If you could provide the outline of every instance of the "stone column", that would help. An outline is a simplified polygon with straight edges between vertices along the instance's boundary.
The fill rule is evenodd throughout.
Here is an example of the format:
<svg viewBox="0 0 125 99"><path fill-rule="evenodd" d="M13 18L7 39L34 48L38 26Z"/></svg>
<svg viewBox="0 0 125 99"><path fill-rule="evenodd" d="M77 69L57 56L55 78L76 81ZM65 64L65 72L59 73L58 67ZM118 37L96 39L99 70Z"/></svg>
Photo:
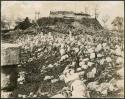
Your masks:
<svg viewBox="0 0 125 99"><path fill-rule="evenodd" d="M19 58L20 50L18 45L14 44L4 43L6 44L1 44L1 98L14 98L18 96L17 89L17 77L18 75L17 66L19 63Z"/></svg>

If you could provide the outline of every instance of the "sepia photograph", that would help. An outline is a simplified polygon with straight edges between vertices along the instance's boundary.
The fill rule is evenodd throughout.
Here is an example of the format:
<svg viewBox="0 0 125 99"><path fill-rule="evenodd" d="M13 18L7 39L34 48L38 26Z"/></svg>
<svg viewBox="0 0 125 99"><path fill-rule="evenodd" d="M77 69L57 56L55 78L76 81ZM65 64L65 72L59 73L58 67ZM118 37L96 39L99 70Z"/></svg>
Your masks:
<svg viewBox="0 0 125 99"><path fill-rule="evenodd" d="M11 1L1 1L1 98L124 98L124 1Z"/></svg>

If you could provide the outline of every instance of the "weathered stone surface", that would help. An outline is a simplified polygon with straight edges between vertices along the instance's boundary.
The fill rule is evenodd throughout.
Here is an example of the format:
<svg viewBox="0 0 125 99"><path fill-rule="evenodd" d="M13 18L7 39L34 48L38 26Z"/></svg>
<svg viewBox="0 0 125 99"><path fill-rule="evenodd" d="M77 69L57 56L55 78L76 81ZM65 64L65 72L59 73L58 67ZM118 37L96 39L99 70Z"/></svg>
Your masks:
<svg viewBox="0 0 125 99"><path fill-rule="evenodd" d="M5 91L1 91L1 98L13 98L18 97L17 94L17 90L13 90L15 91L8 91L10 92Z"/></svg>
<svg viewBox="0 0 125 99"><path fill-rule="evenodd" d="M84 85L83 81L79 80L75 80L71 85L72 94L72 98L82 98L86 97L87 93L87 89L85 83Z"/></svg>
<svg viewBox="0 0 125 99"><path fill-rule="evenodd" d="M3 45L2 43L1 50L1 97L4 98L13 98L18 96L17 91L15 90L17 86L17 79L18 73L17 68L17 64L19 64L20 58L19 60L20 54L20 49L18 45L14 44L4 43Z"/></svg>
<svg viewBox="0 0 125 99"><path fill-rule="evenodd" d="M95 53L91 53L90 55L90 59L96 58L95 57Z"/></svg>
<svg viewBox="0 0 125 99"><path fill-rule="evenodd" d="M17 67L15 66L4 66L6 67L1 67L1 89L4 90L2 89L7 90L12 90L16 88L17 82Z"/></svg>
<svg viewBox="0 0 125 99"><path fill-rule="evenodd" d="M20 53L19 55L20 50L18 45L14 44L10 44L6 43L8 44L4 43L6 44L2 44L1 49L1 66L11 65L15 64L19 64L19 57Z"/></svg>
<svg viewBox="0 0 125 99"><path fill-rule="evenodd" d="M55 95L49 98L67 98L61 94L56 94L58 95Z"/></svg>

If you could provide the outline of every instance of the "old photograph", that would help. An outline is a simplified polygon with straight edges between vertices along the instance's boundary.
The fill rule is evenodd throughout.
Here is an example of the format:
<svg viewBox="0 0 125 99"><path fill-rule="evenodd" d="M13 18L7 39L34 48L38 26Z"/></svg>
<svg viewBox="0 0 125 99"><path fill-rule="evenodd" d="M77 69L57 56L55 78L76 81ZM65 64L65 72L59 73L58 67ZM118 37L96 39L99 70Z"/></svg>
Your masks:
<svg viewBox="0 0 125 99"><path fill-rule="evenodd" d="M124 1L1 1L1 98L123 98L124 96Z"/></svg>

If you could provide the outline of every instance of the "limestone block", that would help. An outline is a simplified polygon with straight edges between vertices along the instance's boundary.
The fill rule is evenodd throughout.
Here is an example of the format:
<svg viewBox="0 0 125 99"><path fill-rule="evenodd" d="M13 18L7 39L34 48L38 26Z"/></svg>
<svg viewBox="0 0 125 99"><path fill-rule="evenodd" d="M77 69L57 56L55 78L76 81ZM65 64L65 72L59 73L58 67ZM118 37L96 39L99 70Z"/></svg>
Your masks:
<svg viewBox="0 0 125 99"><path fill-rule="evenodd" d="M1 44L1 66L9 65L18 64L19 64L19 60L20 50L18 45L14 44L3 43L5 44Z"/></svg>

